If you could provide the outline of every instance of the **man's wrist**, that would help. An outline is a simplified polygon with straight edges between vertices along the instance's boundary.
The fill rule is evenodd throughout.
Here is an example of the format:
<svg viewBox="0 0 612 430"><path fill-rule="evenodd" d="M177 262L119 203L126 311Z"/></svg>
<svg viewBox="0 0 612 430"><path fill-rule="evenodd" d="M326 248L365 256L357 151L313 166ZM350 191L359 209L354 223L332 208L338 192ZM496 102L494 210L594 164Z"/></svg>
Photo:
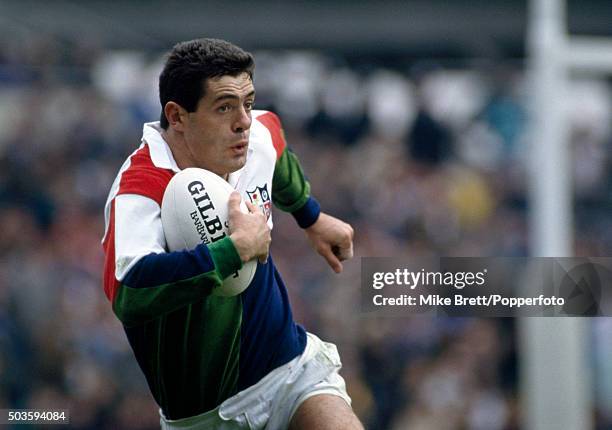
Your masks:
<svg viewBox="0 0 612 430"><path fill-rule="evenodd" d="M226 237L209 245L208 246L209 252L215 264L215 269L218 273L221 279L223 279L242 268L243 262L237 249L234 243L230 237Z"/></svg>
<svg viewBox="0 0 612 430"><path fill-rule="evenodd" d="M301 208L291 213L295 219L301 228L305 229L313 225L318 219L321 212L320 206L317 200L311 196Z"/></svg>
<svg viewBox="0 0 612 430"><path fill-rule="evenodd" d="M237 253L243 264L255 257L249 252L249 248L245 244L246 239L242 233L233 232L229 237L233 244Z"/></svg>

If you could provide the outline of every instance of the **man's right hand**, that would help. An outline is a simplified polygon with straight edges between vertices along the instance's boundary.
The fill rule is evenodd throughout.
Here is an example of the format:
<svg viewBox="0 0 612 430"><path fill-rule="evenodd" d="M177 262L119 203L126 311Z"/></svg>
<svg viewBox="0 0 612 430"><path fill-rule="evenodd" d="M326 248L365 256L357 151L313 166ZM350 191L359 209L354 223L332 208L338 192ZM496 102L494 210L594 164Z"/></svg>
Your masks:
<svg viewBox="0 0 612 430"><path fill-rule="evenodd" d="M249 210L249 213L243 213L240 209L240 204L241 198L239 193L235 191L230 195L229 204L229 226L230 236L241 259L245 263L256 257L262 263L268 262L267 261L271 239L271 231L267 224L266 216L255 206L249 202L245 202Z"/></svg>

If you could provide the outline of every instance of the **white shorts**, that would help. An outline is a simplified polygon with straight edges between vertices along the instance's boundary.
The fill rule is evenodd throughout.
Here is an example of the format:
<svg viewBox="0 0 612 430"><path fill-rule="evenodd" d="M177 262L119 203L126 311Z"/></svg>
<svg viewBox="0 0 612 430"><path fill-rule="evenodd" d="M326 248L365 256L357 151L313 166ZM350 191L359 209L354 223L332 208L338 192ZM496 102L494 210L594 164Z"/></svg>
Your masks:
<svg viewBox="0 0 612 430"><path fill-rule="evenodd" d="M338 373L341 367L340 359L335 344L321 341L317 336L307 332L307 343L303 353L284 365L273 370L256 384L227 399L217 408L199 415L176 420L166 420L160 409L160 422L162 430L196 430L205 429L218 430L255 429L278 430L288 428L291 418L302 402L317 394L329 394L341 397L350 405L351 400L347 393L344 380Z"/></svg>

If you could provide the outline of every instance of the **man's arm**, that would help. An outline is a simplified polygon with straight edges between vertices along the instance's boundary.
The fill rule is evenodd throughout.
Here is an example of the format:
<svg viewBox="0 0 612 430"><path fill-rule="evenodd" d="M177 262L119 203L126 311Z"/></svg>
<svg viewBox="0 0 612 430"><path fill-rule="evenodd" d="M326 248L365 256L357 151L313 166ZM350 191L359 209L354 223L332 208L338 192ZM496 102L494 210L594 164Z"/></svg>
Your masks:
<svg viewBox="0 0 612 430"><path fill-rule="evenodd" d="M275 165L272 188L272 195L273 203L280 209L293 215L300 227L307 228L314 224L317 220L321 212L319 204L310 194L310 184L306 179L301 166L297 157L292 151L285 147Z"/></svg>
<svg viewBox="0 0 612 430"><path fill-rule="evenodd" d="M319 204L310 194L310 185L306 179L297 157L286 146L276 163L273 178L272 195L274 204L281 209L292 214L298 223L305 231L314 249L325 258L332 269L338 274L343 270L342 261L352 258L353 254L353 230L350 225L334 217L321 212Z"/></svg>
<svg viewBox="0 0 612 430"><path fill-rule="evenodd" d="M341 220L327 214L321 213L317 221L311 226L305 230L308 237L313 247L320 255L324 257L332 269L337 273L341 273L343 269L342 261L353 258L353 243L354 231L352 227Z"/></svg>
<svg viewBox="0 0 612 430"><path fill-rule="evenodd" d="M115 277L118 284L112 299L114 312L125 325L133 325L150 320L201 299L211 293L214 288L220 286L224 278L242 267L242 263L254 258L266 259L270 240L269 230L264 215L258 212L243 214L239 208L240 196L235 192L229 199L230 236L207 246L202 244L191 250L165 253L165 243L159 207L155 202L143 196L131 195L119 195L114 202L114 232L115 236L113 252L107 252L107 258L114 253Z"/></svg>
<svg viewBox="0 0 612 430"><path fill-rule="evenodd" d="M113 304L113 309L118 318L127 326L145 322L199 300L210 294L214 288L220 286L224 278L240 268L242 263L230 238L227 237L209 246L198 245L195 249L168 253L151 253L140 258L121 280Z"/></svg>

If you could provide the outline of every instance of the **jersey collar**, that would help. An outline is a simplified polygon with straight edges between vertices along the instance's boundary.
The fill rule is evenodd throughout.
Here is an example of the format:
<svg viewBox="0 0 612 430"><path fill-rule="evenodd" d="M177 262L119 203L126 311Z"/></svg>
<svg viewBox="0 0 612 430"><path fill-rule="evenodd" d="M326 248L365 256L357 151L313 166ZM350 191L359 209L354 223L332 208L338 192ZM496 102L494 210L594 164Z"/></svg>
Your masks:
<svg viewBox="0 0 612 430"><path fill-rule="evenodd" d="M162 129L159 120L155 122L151 122L143 124L143 140L149 147L151 159L154 165L159 168L171 170L178 173L180 170L167 143L161 135Z"/></svg>
<svg viewBox="0 0 612 430"><path fill-rule="evenodd" d="M178 174L180 170L167 143L161 134L162 130L159 121L146 123L143 126L143 140L149 147L151 159L154 165L159 168L171 170ZM246 164L242 168L237 171L230 174L228 180L231 185L237 185L241 176L245 169ZM251 144L247 151L247 162L252 155L253 149Z"/></svg>

